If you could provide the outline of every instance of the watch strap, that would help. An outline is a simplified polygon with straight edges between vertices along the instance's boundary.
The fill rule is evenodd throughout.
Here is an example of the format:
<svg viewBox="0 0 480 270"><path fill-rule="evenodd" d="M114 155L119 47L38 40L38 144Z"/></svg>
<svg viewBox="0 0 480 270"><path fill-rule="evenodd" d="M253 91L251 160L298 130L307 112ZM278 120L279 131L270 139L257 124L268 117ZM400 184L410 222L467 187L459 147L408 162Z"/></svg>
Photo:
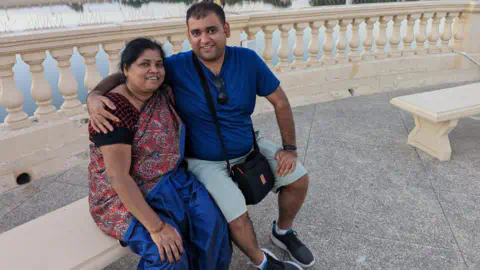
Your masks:
<svg viewBox="0 0 480 270"><path fill-rule="evenodd" d="M285 150L292 151L296 151L297 149L297 147L293 145L283 145L283 149Z"/></svg>

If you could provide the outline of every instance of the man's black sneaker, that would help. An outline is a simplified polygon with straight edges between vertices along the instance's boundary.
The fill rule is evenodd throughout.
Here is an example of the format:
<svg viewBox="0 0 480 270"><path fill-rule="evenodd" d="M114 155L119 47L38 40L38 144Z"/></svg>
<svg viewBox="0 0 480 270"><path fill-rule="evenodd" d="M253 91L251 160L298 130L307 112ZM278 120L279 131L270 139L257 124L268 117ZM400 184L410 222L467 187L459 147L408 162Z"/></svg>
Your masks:
<svg viewBox="0 0 480 270"><path fill-rule="evenodd" d="M290 229L285 235L281 235L277 234L275 229L276 227L276 221L273 221L273 227L271 237L272 242L277 246L288 252L292 260L301 266L305 268L312 266L315 262L312 252L298 239L297 234L294 230Z"/></svg>
<svg viewBox="0 0 480 270"><path fill-rule="evenodd" d="M273 253L266 249L261 249L264 253L267 259L267 261L265 265L262 269L263 270L302 270L302 268L297 264L293 262L289 261L280 261Z"/></svg>

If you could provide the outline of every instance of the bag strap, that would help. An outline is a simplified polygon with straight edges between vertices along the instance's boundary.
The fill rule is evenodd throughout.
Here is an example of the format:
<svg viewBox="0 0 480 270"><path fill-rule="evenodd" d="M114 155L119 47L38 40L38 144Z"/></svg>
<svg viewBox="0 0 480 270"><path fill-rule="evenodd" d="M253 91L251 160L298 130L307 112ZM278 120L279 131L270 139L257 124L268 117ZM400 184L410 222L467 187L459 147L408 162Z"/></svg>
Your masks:
<svg viewBox="0 0 480 270"><path fill-rule="evenodd" d="M216 127L217 134L220 139L222 147L224 158L226 160L229 173L231 174L231 167L229 162L227 150L224 141L222 137L217 115L215 110L212 96L209 89L205 75L201 67L197 56L193 53L192 57L196 68L201 80L203 90L211 113ZM254 129L252 124L252 132L255 150L258 150L259 148L255 138Z"/></svg>
<svg viewBox="0 0 480 270"><path fill-rule="evenodd" d="M201 81L205 96L207 100L208 106L213 117L216 128L217 134L220 139L222 147L223 154L225 159L227 163L227 167L229 174L231 171L231 167L228 159L228 155L227 150L225 146L225 144L221 135L220 127L218 121L217 115L214 106L212 97L208 87L206 78L204 73L202 70L197 57L194 53L193 56L193 60Z"/></svg>

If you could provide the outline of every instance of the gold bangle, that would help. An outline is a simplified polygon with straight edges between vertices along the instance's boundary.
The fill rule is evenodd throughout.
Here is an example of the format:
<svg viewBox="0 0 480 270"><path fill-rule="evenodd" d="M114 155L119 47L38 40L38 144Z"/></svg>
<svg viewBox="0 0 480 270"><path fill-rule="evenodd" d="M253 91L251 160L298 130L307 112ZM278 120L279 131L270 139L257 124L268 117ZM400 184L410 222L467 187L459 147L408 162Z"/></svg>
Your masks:
<svg viewBox="0 0 480 270"><path fill-rule="evenodd" d="M155 230L148 232L151 234L155 234L161 232L164 228L166 224L165 222L162 222L160 226Z"/></svg>

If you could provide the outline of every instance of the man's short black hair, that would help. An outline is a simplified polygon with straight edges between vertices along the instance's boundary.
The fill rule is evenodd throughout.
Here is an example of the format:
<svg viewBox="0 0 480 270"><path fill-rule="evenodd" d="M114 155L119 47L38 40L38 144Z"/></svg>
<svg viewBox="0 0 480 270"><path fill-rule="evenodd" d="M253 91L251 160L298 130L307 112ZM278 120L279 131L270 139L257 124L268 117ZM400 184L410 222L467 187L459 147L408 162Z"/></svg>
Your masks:
<svg viewBox="0 0 480 270"><path fill-rule="evenodd" d="M216 14L222 24L225 24L226 20L225 15L225 13L222 7L217 4L213 2L207 1L202 1L196 3L189 7L186 14L186 22L188 27L188 20L192 17L198 20L198 19L202 19L206 17L212 13Z"/></svg>

